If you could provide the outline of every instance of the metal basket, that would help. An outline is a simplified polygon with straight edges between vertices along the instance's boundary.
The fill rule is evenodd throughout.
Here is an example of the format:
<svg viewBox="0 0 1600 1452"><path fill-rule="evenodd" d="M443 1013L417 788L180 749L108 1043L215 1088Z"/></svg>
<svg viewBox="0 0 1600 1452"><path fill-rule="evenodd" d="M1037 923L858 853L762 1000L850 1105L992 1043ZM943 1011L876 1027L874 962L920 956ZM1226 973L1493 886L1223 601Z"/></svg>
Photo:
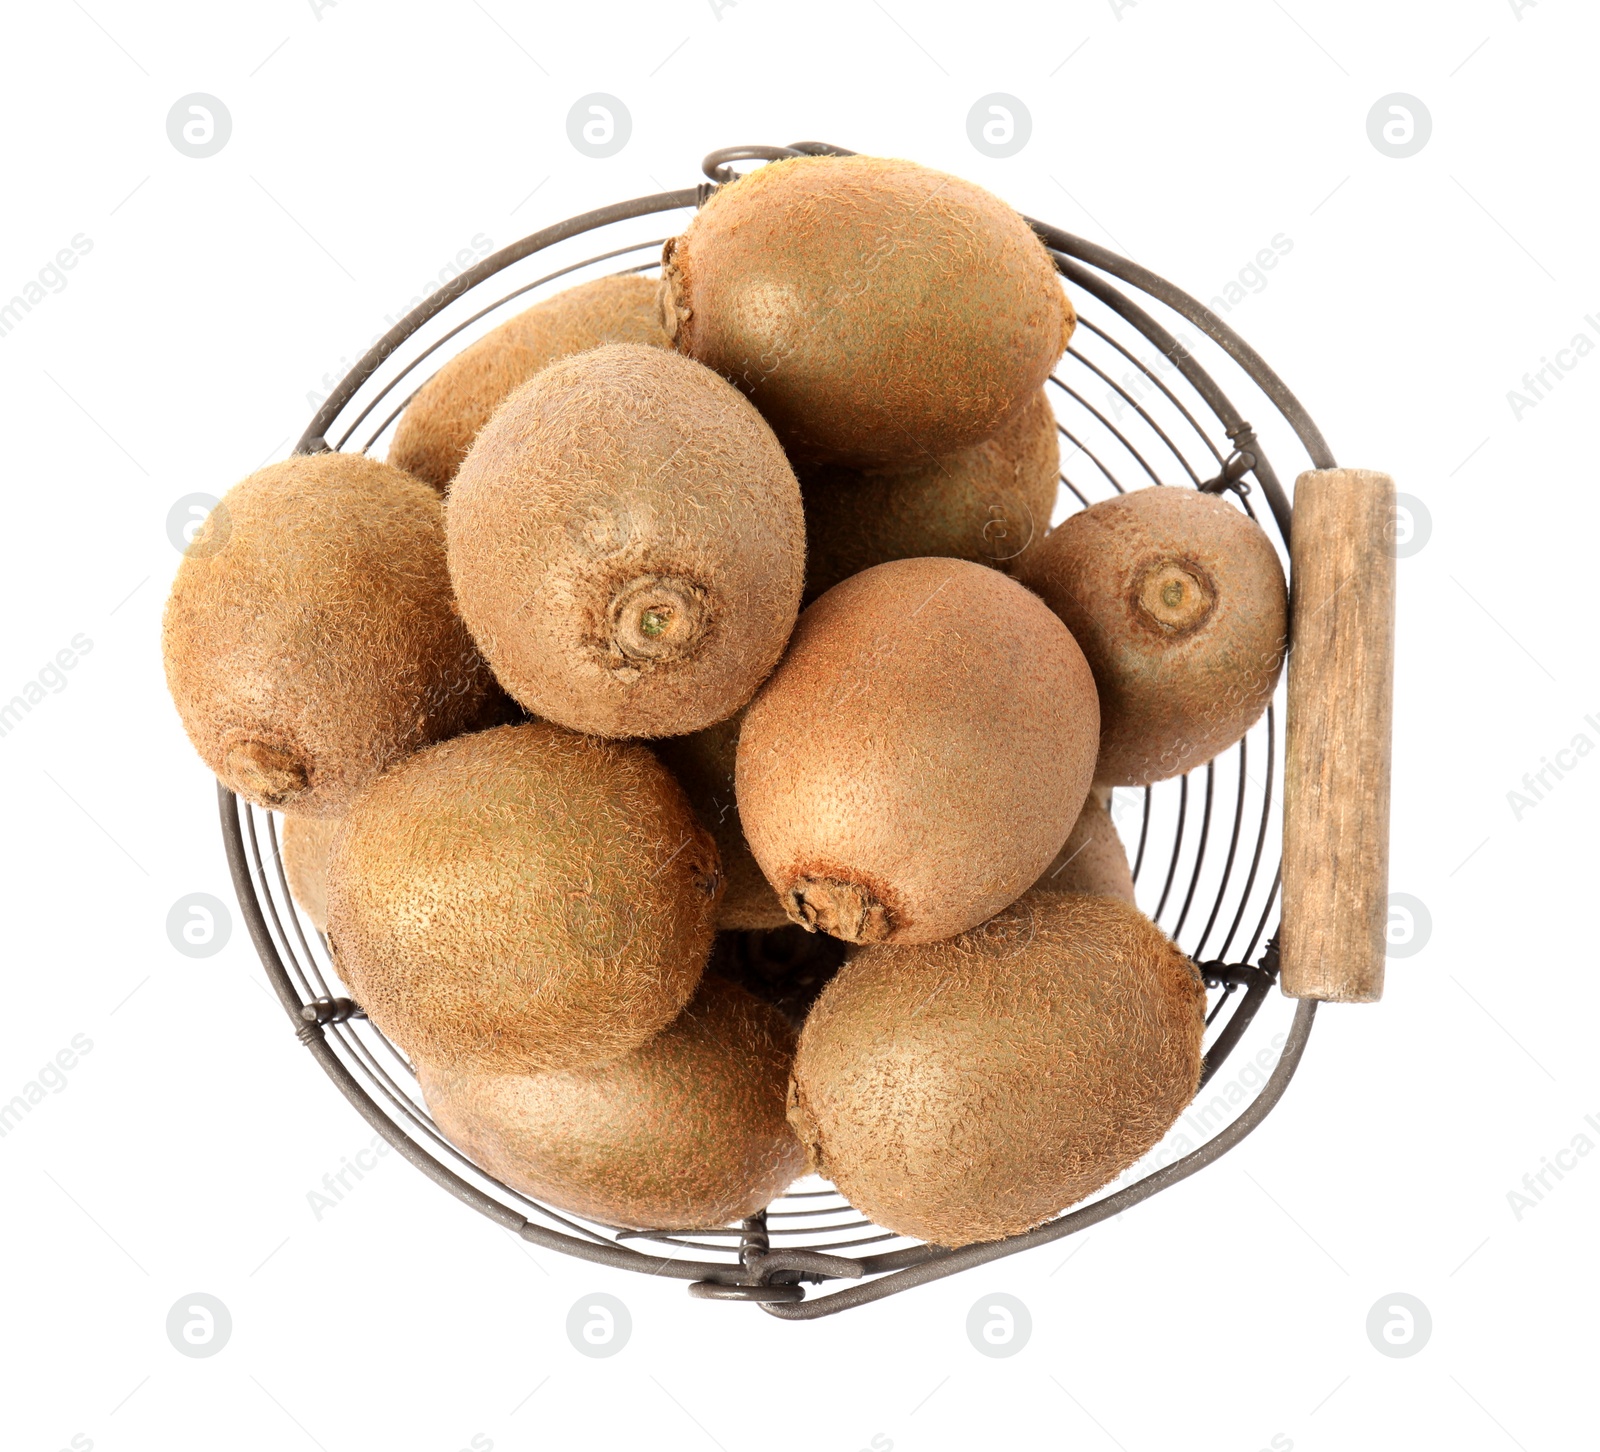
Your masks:
<svg viewBox="0 0 1600 1452"><path fill-rule="evenodd" d="M1191 1175L1235 1146L1272 1111L1294 1073L1313 1025L1315 1000L1298 1002L1275 1067L1240 1114L1190 1153L1142 1173L1027 1233L952 1251L898 1237L866 1220L832 1189L810 1181L738 1225L640 1233L593 1222L530 1200L483 1173L442 1137L429 1118L407 1061L347 998L322 941L292 903L281 861L276 817L218 787L223 833L239 904L273 987L307 1049L358 1111L400 1154L467 1205L534 1244L616 1268L685 1279L694 1297L754 1302L783 1320L820 1317L1072 1234L1118 1213ZM1316 469L1335 466L1317 426L1261 357L1207 307L1140 265L1058 228L1029 219L1072 288L1081 324L1050 388L1063 440L1062 507L1081 507L1133 484L1227 491L1287 549L1291 509L1262 439L1195 355L1202 350L1234 374L1278 444L1304 453ZM1116 796L1116 816L1139 815L1133 869L1142 907L1199 963L1210 994L1203 1084L1216 1074L1254 1019L1276 978L1282 752L1281 696L1245 740L1193 775ZM453 352L548 289L616 271L645 273L658 266L661 245L733 172L729 162L848 152L819 142L785 147L730 147L705 158L706 184L619 202L547 227L487 257L432 294L379 339L319 408L296 452L372 448L385 437L411 396ZM1194 348L1173 333L1186 322L1209 341ZM671 213L667 228L651 222L644 237L637 221ZM499 295L487 285L506 274L517 284ZM848 1283L808 1298L805 1287Z"/></svg>

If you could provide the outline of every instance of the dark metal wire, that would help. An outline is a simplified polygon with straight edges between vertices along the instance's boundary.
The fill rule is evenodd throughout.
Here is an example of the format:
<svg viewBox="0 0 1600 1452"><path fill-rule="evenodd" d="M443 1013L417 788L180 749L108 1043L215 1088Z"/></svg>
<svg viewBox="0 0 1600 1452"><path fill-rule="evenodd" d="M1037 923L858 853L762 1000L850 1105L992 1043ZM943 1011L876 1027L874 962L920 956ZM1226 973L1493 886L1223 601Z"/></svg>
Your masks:
<svg viewBox="0 0 1600 1452"><path fill-rule="evenodd" d="M1261 1093L1232 1124L1185 1158L1019 1237L954 1252L916 1243L851 1259L834 1252L906 1239L872 1225L832 1189L796 1191L738 1226L636 1231L568 1216L492 1180L445 1140L418 1102L409 1064L372 1024L348 1017L353 1006L335 995L292 903L272 818L218 788L224 840L246 925L298 1037L367 1122L408 1160L459 1199L529 1242L615 1267L690 1280L693 1295L755 1301L780 1318L808 1320L1073 1233L1165 1188L1208 1164L1249 1133L1277 1102L1303 1051L1316 1005L1300 1003L1283 1056ZM1154 395L1138 398L1075 344L1067 358L1129 407L1195 488L1238 480L1238 505L1254 518L1243 474L1258 483L1286 548L1289 505L1259 439L1212 377L1164 325L1111 280L1127 284L1196 326L1234 361L1290 425L1318 468L1334 463L1320 434L1291 393L1253 350L1195 300L1139 266L1061 230L1033 221L1063 275L1105 314L1100 320L1080 307L1081 339L1103 343L1153 385ZM296 452L322 450L331 427L373 383L338 440L341 447L429 359L476 321L554 279L661 243L634 241L545 273L457 322L378 385L375 374L420 328L486 280L557 243L623 222L701 204L714 187L702 186L624 201L550 226L500 250L438 290L387 332L318 409ZM1273 808L1277 721L1270 705L1265 719L1266 773L1253 854L1218 961L1202 965L1209 985L1218 990L1206 1020L1216 1031L1207 1053L1202 1085L1216 1072L1250 1025L1276 977L1276 937L1270 938L1260 967L1248 964L1275 911L1281 878L1277 866L1242 963L1223 963L1257 895ZM1188 778L1147 788L1133 870L1136 881L1154 839L1153 802L1171 789L1178 793L1172 856L1154 917L1161 919L1175 891L1188 828ZM1227 853L1194 956L1201 955L1229 900L1247 809L1248 737L1235 747L1238 787ZM1217 763L1209 763L1193 861L1172 934L1181 934L1200 890L1212 825ZM1153 485L1169 484L1134 440L1079 388L1056 376L1057 390L1127 451ZM706 175L725 183L736 175L729 163L810 154L850 154L824 143L802 142L789 147L730 147L705 158ZM1156 411L1169 406L1224 472L1206 484ZM1106 325L1115 319L1172 365L1172 384ZM1218 421L1230 447L1225 454L1173 386L1180 381ZM1088 458L1115 493L1125 488L1097 454L1059 420L1060 433ZM876 1278L807 1301L802 1283L858 1277ZM385 416L364 447L378 443L403 411L404 402ZM1093 497L1068 478L1063 464L1061 481L1084 508ZM665 1257L632 1248L629 1240L673 1248ZM393 1058L404 1088L373 1051L379 1045ZM805 1244L774 1250L773 1237L805 1238ZM683 1259L684 1249L716 1258ZM648 272L654 260L623 270Z"/></svg>

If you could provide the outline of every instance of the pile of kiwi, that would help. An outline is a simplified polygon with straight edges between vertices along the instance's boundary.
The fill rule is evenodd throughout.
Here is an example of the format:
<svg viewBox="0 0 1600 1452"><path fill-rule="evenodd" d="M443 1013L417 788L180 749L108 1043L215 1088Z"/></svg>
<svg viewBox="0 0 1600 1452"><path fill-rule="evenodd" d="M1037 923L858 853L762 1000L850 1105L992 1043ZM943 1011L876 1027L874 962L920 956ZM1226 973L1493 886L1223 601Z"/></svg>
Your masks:
<svg viewBox="0 0 1600 1452"><path fill-rule="evenodd" d="M489 1174L560 1209L631 1230L715 1226L752 1214L811 1170L888 1230L951 1248L1026 1231L1107 1184L1158 1143L1197 1089L1206 998L1197 968L1137 907L1110 791L1183 773L1239 739L1265 710L1283 663L1288 598L1277 554L1253 521L1221 497L1154 486L1088 508L1050 529L1061 464L1046 384L1077 321L1052 259L1023 218L977 186L908 162L857 156L781 160L720 188L665 250L661 278L607 277L548 298L467 347L408 403L385 463L343 452L298 456L255 473L230 490L183 558L166 611L163 646L169 688L195 749L233 792L282 814L287 881L355 1001L410 1061L438 1129Z"/></svg>

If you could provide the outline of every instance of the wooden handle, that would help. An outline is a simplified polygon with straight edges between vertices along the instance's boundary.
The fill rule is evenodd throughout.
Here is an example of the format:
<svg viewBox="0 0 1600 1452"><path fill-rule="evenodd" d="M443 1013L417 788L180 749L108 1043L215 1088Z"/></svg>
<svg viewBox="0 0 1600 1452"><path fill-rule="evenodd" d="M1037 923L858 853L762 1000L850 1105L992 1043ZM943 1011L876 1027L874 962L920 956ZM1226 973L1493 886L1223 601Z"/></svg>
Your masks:
<svg viewBox="0 0 1600 1452"><path fill-rule="evenodd" d="M1303 473L1296 483L1291 536L1292 596L1286 735L1281 986L1287 996L1340 1002L1371 1002L1381 998L1386 950L1395 597L1395 486L1389 475L1365 470L1332 469Z"/></svg>

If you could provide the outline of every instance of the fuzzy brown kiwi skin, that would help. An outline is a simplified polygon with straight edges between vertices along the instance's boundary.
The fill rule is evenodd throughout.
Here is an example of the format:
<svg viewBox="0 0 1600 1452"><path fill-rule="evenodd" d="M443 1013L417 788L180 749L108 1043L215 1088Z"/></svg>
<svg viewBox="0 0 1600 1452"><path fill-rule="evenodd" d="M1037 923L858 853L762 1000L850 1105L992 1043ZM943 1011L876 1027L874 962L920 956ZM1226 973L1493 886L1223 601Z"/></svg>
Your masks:
<svg viewBox="0 0 1600 1452"><path fill-rule="evenodd" d="M808 536L806 604L849 575L893 559L936 556L962 558L1014 573L1028 547L1045 537L1058 490L1060 457L1056 418L1044 389L1032 394L993 437L944 457L903 460L898 467L861 471L840 466L802 466L798 471L806 512Z"/></svg>
<svg viewBox="0 0 1600 1452"><path fill-rule="evenodd" d="M740 824L735 797L734 778L738 739L743 717L742 710L727 720L689 735L665 739L653 744L657 754L682 786L700 820L717 843L726 885L719 910L718 927L722 930L750 931L780 928L790 922L787 912L752 856Z"/></svg>
<svg viewBox="0 0 1600 1452"><path fill-rule="evenodd" d="M1095 676L1102 708L1102 738L1095 782L1104 785L1145 785L1193 770L1239 740L1263 714L1279 679L1287 647L1287 586L1277 553L1258 524L1222 498L1190 489L1150 487L1103 501L1071 516L1025 557L1017 576L1062 618L1084 650Z"/></svg>
<svg viewBox="0 0 1600 1452"><path fill-rule="evenodd" d="M462 614L503 685L528 711L576 730L607 737L650 738L686 734L724 720L743 705L776 662L792 628L803 583L804 523L797 481L775 438L748 401L710 370L668 351L613 344L553 363L509 397L475 441L446 501L450 567Z"/></svg>
<svg viewBox="0 0 1600 1452"><path fill-rule="evenodd" d="M645 1229L719 1225L755 1214L804 1171L804 1155L785 1118L786 1087L794 1048L794 1033L779 1011L722 979L707 977L682 1016L643 1046L602 1066L536 1075L454 1073L419 1064L419 1082L435 1121L448 1138L497 1179L545 1203L610 1224Z"/></svg>
<svg viewBox="0 0 1600 1452"><path fill-rule="evenodd" d="M1111 788L1096 787L1090 794L1065 844L1035 885L1036 890L1062 893L1066 892L1114 897L1133 906L1136 902L1135 888L1125 848L1109 812Z"/></svg>
<svg viewBox="0 0 1600 1452"><path fill-rule="evenodd" d="M579 736L543 721L458 737L413 756L380 777L354 803L334 841L328 872L328 935L339 973L371 1020L405 1051L440 1067L521 1072L580 1067L627 1053L671 1022L694 991L710 950L722 884L715 845L675 781L646 746Z"/></svg>
<svg viewBox="0 0 1600 1452"><path fill-rule="evenodd" d="M850 577L804 611L785 657L746 712L736 759L736 797L750 850L798 924L855 942L924 942L950 936L987 919L1031 885L1063 844L1089 790L1100 724L1093 679L1072 637L1036 597L997 571L959 559L892 561Z"/></svg>
<svg viewBox="0 0 1600 1452"><path fill-rule="evenodd" d="M680 350L710 365L750 395L796 460L873 467L967 448L992 435L1030 393L1042 386L1069 341L1076 319L1050 257L1026 221L992 195L969 182L905 161L859 156L844 158L792 158L769 164L718 190L663 255L662 324Z"/></svg>
<svg viewBox="0 0 1600 1452"><path fill-rule="evenodd" d="M360 455L329 453L292 458L259 471L229 490L194 537L179 567L165 611L162 644L168 687L186 730L201 757L226 786L260 806L306 816L338 815L378 772L416 749L492 720L507 704L455 609L449 582L441 505L435 492L396 468Z"/></svg>
<svg viewBox="0 0 1600 1452"><path fill-rule="evenodd" d="M610 343L631 343L664 348L672 347L659 322L656 282L633 275L599 278L551 296L511 318L457 354L422 387L401 416L387 459L442 492L447 489L479 431L509 394L552 361Z"/></svg>
<svg viewBox="0 0 1600 1452"><path fill-rule="evenodd" d="M1112 1180L1158 1142L1195 1094L1202 1065L1205 989L1192 962L1137 910L1115 898L1033 891L988 923L948 941L915 946L879 945L855 949L813 1007L800 1036L788 1112L812 1168L827 1176L864 1216L894 1232L948 1247L998 1239L1033 1228Z"/></svg>
<svg viewBox="0 0 1600 1452"><path fill-rule="evenodd" d="M327 932L327 872L332 843L341 822L338 818L285 817L281 831L280 854L291 894L318 932Z"/></svg>

